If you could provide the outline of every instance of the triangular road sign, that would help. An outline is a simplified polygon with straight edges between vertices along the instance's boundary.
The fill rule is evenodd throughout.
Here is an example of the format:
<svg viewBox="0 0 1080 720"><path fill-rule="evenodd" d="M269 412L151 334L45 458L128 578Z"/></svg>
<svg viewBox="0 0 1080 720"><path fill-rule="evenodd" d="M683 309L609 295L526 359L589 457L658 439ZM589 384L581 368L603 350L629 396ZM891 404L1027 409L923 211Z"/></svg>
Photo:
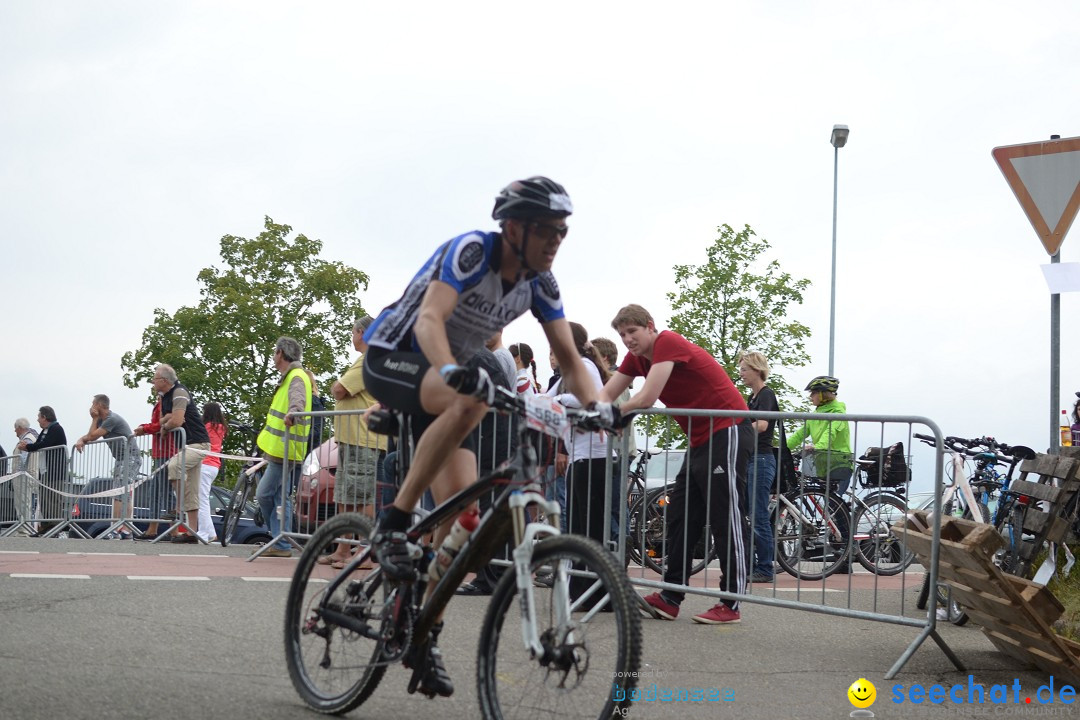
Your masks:
<svg viewBox="0 0 1080 720"><path fill-rule="evenodd" d="M993 148L992 154L1048 253L1052 256L1057 253L1080 207L1080 137Z"/></svg>

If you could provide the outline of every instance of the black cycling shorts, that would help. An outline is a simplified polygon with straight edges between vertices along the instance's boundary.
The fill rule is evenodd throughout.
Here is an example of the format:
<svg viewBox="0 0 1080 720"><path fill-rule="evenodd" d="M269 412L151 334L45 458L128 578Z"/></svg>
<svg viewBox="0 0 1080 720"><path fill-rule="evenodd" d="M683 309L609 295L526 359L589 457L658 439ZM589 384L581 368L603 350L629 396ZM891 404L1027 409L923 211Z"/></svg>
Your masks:
<svg viewBox="0 0 1080 720"><path fill-rule="evenodd" d="M437 416L425 412L420 400L420 385L431 364L422 353L405 351L393 351L382 348L370 347L364 358L363 376L366 389L383 405L408 416L413 442L418 442L421 435ZM461 444L461 448L475 452L474 433L470 433Z"/></svg>

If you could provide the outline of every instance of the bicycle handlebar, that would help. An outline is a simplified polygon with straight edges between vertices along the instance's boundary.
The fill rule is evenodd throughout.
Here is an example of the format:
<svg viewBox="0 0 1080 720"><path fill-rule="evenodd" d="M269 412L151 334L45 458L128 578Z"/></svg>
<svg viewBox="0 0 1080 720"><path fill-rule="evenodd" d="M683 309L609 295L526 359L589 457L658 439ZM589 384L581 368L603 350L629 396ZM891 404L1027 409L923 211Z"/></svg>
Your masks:
<svg viewBox="0 0 1080 720"><path fill-rule="evenodd" d="M487 397L482 397L496 411L513 414L524 417L528 414L528 402L513 391L497 385L484 386L484 379L478 384L467 384L466 388L454 385L455 389L463 394L476 396L481 393ZM616 428L607 427L603 422L599 411L567 406L562 406L567 422L577 428L588 431L622 429L628 426L636 415L636 410L619 416ZM397 424L389 413L375 411L370 414L367 424L370 431L391 435L397 432Z"/></svg>
<svg viewBox="0 0 1080 720"><path fill-rule="evenodd" d="M1023 446L1012 446L996 441L993 437L985 436L980 438L968 439L952 436L945 436L942 444L951 451L971 457L990 456L986 458L996 463L1004 463L1006 458L1010 458L1015 456L1026 457L1030 450ZM936 446L936 439L931 436L914 433L915 438L931 446Z"/></svg>

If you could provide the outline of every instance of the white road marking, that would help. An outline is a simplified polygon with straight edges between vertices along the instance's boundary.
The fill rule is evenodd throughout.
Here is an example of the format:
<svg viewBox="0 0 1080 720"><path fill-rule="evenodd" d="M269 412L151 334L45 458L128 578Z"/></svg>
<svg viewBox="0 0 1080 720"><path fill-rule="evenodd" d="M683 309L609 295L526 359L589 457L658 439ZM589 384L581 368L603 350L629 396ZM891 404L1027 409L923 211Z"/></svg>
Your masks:
<svg viewBox="0 0 1080 720"><path fill-rule="evenodd" d="M43 574L21 573L12 573L10 577L15 578L26 578L49 579L84 579L89 580L91 576L89 575L77 574Z"/></svg>
<svg viewBox="0 0 1080 720"><path fill-rule="evenodd" d="M153 580L176 581L209 581L211 578L204 576L128 576L127 579L132 580Z"/></svg>

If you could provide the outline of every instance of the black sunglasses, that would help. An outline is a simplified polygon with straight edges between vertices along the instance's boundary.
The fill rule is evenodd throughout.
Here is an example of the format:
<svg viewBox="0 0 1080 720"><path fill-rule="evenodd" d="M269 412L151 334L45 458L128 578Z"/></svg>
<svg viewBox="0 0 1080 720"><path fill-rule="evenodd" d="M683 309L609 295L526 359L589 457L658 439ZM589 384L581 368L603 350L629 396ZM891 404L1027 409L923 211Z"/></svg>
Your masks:
<svg viewBox="0 0 1080 720"><path fill-rule="evenodd" d="M537 233L542 239L547 240L553 239L557 236L564 239L567 235L570 229L566 225L558 226L552 224L537 222L533 222L532 227L545 230L541 233Z"/></svg>

